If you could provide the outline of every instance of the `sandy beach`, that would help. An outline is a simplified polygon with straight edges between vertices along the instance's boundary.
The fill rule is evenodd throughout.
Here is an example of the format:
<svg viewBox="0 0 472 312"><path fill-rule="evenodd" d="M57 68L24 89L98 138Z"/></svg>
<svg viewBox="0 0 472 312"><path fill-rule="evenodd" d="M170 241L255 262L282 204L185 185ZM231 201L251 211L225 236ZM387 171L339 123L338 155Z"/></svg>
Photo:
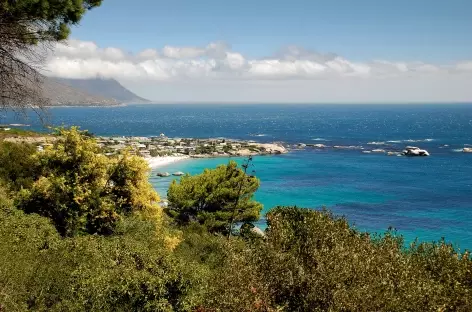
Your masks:
<svg viewBox="0 0 472 312"><path fill-rule="evenodd" d="M172 163L191 158L188 156L164 156L160 157L151 157L145 158L149 165L152 169L157 168L168 165Z"/></svg>

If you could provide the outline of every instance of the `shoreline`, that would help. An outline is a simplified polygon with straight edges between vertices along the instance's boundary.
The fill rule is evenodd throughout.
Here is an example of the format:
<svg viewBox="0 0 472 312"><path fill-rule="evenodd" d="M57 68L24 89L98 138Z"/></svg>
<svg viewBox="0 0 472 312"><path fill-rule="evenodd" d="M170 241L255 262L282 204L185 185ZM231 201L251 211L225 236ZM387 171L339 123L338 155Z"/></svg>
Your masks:
<svg viewBox="0 0 472 312"><path fill-rule="evenodd" d="M201 159L224 158L240 158L249 157L246 155L193 155L191 156L185 155L181 156L168 156L146 157L142 157L146 161L151 169L155 169L159 168L185 160L197 160ZM250 155L253 156L270 156L270 154L258 154L256 155ZM272 156L279 155L277 154L272 154Z"/></svg>
<svg viewBox="0 0 472 312"><path fill-rule="evenodd" d="M191 157L187 156L163 156L159 157L143 157L146 161L151 169L151 170L169 165L183 160L191 159Z"/></svg>

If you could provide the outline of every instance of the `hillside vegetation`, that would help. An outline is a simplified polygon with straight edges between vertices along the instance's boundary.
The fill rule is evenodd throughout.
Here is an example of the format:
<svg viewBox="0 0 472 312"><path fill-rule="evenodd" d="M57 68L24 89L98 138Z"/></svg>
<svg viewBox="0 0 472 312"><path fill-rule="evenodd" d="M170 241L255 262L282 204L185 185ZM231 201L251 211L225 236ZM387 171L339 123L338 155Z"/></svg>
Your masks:
<svg viewBox="0 0 472 312"><path fill-rule="evenodd" d="M294 207L276 207L266 215L268 228L263 234L250 223L258 219L261 206L252 197L260 182L232 163L196 176L186 176L172 185L169 194L170 206L164 210L158 205L159 198L147 180L147 165L141 158L125 153L111 157L102 155L93 137L75 128L58 130L54 145L40 152L32 145L0 141L0 311L472 311L472 262L469 252L460 252L443 241L432 243L414 243L406 249L401 237L391 230L381 236L360 232L352 228L347 221L324 210L319 211ZM245 222L239 231L232 225L233 221Z"/></svg>

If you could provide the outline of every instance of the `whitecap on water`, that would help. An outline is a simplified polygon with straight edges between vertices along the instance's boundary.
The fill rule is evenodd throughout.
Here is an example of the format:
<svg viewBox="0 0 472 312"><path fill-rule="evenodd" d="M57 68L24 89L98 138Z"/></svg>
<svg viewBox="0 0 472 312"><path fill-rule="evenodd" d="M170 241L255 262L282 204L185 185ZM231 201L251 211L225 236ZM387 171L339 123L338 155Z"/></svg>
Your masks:
<svg viewBox="0 0 472 312"><path fill-rule="evenodd" d="M371 145L385 145L385 142L378 142L372 141L374 142L369 142L366 144Z"/></svg>

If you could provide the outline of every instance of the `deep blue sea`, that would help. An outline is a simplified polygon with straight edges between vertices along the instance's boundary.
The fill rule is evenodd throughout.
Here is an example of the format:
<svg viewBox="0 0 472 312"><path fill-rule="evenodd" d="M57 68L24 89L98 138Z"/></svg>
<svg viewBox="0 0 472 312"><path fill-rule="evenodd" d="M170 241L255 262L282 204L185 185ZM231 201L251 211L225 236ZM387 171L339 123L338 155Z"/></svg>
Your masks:
<svg viewBox="0 0 472 312"><path fill-rule="evenodd" d="M152 136L164 133L170 137L223 137L255 140L263 142L282 141L288 143L320 143L328 145L361 145L368 149L378 148L399 149L409 144L427 149L432 156L419 158L391 157L381 154L364 154L357 150L317 150L309 148L278 156L255 157L254 169L262 184L255 197L263 203L265 212L277 205L296 205L308 208L327 207L337 214L345 215L358 229L382 233L389 227L395 227L409 242L415 238L425 241L437 240L443 237L463 248L472 249L472 154L458 152L464 147L472 145L472 104L415 105L175 105L142 105L102 108L50 108L49 119L54 125L78 125L98 135ZM184 161L158 170L172 172L178 170L194 174L229 161L223 158ZM163 198L171 178L158 179L153 173L151 181ZM0 118L0 123L21 122L26 121L7 115ZM27 121L35 129L42 128L35 117ZM366 144L373 141L386 143L380 146Z"/></svg>

